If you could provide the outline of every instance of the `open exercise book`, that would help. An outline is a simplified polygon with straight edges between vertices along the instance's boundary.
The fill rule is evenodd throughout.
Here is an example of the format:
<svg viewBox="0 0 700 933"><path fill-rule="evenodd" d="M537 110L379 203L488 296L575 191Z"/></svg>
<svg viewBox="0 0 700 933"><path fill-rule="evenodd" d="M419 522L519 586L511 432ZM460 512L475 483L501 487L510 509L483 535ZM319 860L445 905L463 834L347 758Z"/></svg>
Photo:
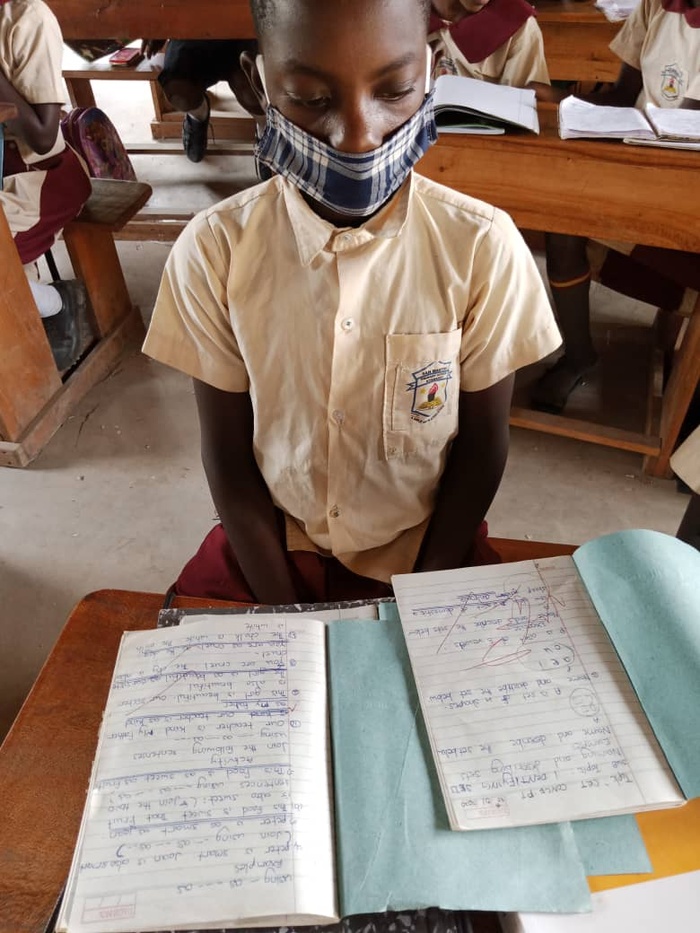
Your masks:
<svg viewBox="0 0 700 933"><path fill-rule="evenodd" d="M503 134L507 128L522 128L539 134L539 125L535 94L533 90L510 87L461 76L444 75L437 78L435 84L434 111L439 133L456 134Z"/></svg>
<svg viewBox="0 0 700 933"><path fill-rule="evenodd" d="M646 104L643 110L633 107L619 107L596 105L570 95L562 101L558 109L560 138L616 138L630 144L689 149L700 149L700 111L683 108L660 108L650 103Z"/></svg>
<svg viewBox="0 0 700 933"><path fill-rule="evenodd" d="M700 554L685 544L654 532L624 532L587 543L571 557L393 577L397 603L452 829L465 830L511 826L672 807L700 794Z"/></svg>

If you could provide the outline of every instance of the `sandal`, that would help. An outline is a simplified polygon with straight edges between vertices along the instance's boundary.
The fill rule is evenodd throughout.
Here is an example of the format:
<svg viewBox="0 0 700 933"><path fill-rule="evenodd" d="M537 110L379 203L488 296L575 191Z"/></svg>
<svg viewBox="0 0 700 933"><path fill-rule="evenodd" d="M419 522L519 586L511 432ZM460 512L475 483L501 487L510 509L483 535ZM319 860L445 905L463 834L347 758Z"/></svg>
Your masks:
<svg viewBox="0 0 700 933"><path fill-rule="evenodd" d="M588 375L596 368L597 360L582 369L574 368L566 356L562 356L537 382L534 387L531 398L531 405L533 409L554 414L560 414L564 409L570 396L577 387L586 383Z"/></svg>

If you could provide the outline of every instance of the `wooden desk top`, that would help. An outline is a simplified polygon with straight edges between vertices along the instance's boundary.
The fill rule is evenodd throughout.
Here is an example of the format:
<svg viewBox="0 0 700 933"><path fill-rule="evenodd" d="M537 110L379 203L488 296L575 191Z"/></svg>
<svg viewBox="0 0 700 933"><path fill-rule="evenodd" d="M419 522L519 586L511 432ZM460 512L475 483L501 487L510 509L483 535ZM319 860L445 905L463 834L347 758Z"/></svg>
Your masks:
<svg viewBox="0 0 700 933"><path fill-rule="evenodd" d="M163 595L105 589L89 595L74 609L17 718L0 751L0 798L3 804L0 837L0 933L43 933L60 895L68 873L82 813L103 709L106 701L119 643L123 631L154 628ZM572 546L495 539L491 540L505 561L572 553ZM183 598L175 605L199 608L227 604Z"/></svg>
<svg viewBox="0 0 700 933"><path fill-rule="evenodd" d="M506 210L520 227L700 252L700 186L697 181L700 164L700 152L626 145L619 141L560 140L556 128L556 105L540 105L541 135L514 132L501 136L479 136L441 135L439 143L424 156L416 169L423 175Z"/></svg>
<svg viewBox="0 0 700 933"><path fill-rule="evenodd" d="M0 123L1 123L14 118L17 114L16 107L13 105L8 103L0 102Z"/></svg>

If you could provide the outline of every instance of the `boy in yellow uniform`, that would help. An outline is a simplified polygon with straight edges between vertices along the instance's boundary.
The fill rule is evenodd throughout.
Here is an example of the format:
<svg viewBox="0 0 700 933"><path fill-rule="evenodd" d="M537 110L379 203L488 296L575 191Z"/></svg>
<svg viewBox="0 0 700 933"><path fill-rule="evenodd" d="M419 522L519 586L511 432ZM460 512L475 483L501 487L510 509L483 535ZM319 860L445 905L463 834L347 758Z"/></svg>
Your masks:
<svg viewBox="0 0 700 933"><path fill-rule="evenodd" d="M63 94L61 66L63 50L61 33L55 17L43 0L0 0L0 100L14 104L19 115L6 126L0 203L8 221L21 260L33 277L35 261L51 247L59 231L77 215L90 194L90 181L83 164L65 143L59 124ZM79 349L79 321L86 299L83 285L72 280L43 285L30 280L30 285L51 345L57 367L63 371L73 363Z"/></svg>
<svg viewBox="0 0 700 933"><path fill-rule="evenodd" d="M436 52L436 74L454 74L506 85L523 88L532 82L550 83L544 52L542 35L535 17L535 10L527 0L432 0L429 27L429 42Z"/></svg>
<svg viewBox="0 0 700 933"><path fill-rule="evenodd" d="M421 0L254 0L252 5L262 54L257 60L244 54L241 60L267 118L257 157L276 172L273 178L208 209L192 221L169 256L144 350L193 377L200 420L204 466L223 526L214 530L182 573L176 590L275 603L387 594L392 573L460 566L474 559L474 544L501 477L507 455L509 410L515 370L549 353L561 342L536 269L512 221L501 211L420 177L411 169L435 138L427 38L427 5Z"/></svg>
<svg viewBox="0 0 700 933"><path fill-rule="evenodd" d="M623 60L619 76L612 89L585 97L592 102L615 106L644 106L648 101L659 107L700 108L700 0L641 0L609 47ZM549 234L547 238L547 269L558 319L564 340L565 353L535 386L532 401L534 407L555 413L563 410L571 393L582 383L597 361L597 354L591 338L589 297L590 267L586 252L586 238ZM634 246L628 256L610 250L601 271L601 281L631 296L671 310L677 306L685 286L700 289L700 265L696 256L676 251ZM559 94L550 87L539 87L538 96L548 100L559 99Z"/></svg>

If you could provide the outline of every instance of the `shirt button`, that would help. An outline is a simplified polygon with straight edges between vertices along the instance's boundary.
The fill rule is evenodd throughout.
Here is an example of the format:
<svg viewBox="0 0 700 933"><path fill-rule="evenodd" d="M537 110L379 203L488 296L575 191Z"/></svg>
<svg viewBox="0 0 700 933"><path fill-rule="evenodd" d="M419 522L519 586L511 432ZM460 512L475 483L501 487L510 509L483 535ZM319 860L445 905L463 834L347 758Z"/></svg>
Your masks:
<svg viewBox="0 0 700 933"><path fill-rule="evenodd" d="M332 416L333 420L339 425L342 425L345 419L345 413L341 410L337 409L333 411Z"/></svg>
<svg viewBox="0 0 700 933"><path fill-rule="evenodd" d="M351 318L346 318L341 322L341 326L344 331L348 332L352 330L354 326L354 320Z"/></svg>
<svg viewBox="0 0 700 933"><path fill-rule="evenodd" d="M329 511L329 516L332 518L338 518L340 515L340 510L338 506L337 505L332 507Z"/></svg>
<svg viewBox="0 0 700 933"><path fill-rule="evenodd" d="M344 243L348 243L352 240L352 235L347 233L341 236L341 241Z"/></svg>

